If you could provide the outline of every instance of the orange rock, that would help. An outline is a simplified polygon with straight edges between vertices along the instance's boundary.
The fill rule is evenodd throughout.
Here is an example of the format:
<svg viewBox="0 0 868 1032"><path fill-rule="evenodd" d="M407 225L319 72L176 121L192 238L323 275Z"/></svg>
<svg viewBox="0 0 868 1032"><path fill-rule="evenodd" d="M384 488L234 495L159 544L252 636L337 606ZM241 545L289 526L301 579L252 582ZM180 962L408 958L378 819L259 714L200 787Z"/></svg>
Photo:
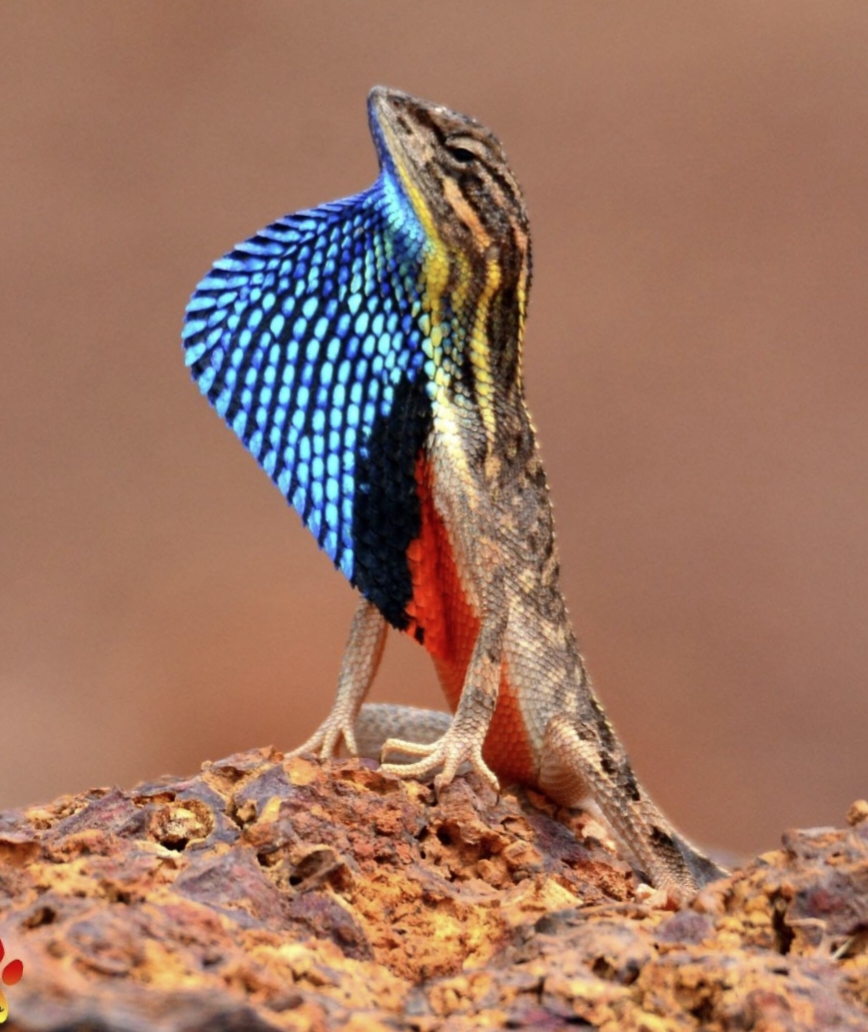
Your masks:
<svg viewBox="0 0 868 1032"><path fill-rule="evenodd" d="M436 800L427 788L383 774L366 761L316 763L263 748L208 764L194 777L65 797L49 805L0 815L0 939L24 963L25 977L6 990L12 1030L39 1032L89 1026L110 1030L325 1030L561 1029L578 1020L610 1030L765 1029L868 1029L868 823L851 808L850 828L787 832L781 850L764 854L675 914L637 900L630 869L615 856L603 828L583 815L562 813L540 796L493 795L472 778L459 779Z"/></svg>

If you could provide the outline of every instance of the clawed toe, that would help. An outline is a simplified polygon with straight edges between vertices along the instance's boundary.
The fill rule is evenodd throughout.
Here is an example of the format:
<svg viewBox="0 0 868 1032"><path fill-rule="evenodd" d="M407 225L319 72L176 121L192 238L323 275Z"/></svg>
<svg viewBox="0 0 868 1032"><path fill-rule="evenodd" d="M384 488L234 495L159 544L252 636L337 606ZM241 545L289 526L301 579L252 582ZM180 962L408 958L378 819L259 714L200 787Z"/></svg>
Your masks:
<svg viewBox="0 0 868 1032"><path fill-rule="evenodd" d="M290 752L289 756L296 756L306 753L311 753L323 760L334 758L339 750L342 741L350 755L357 756L357 750L353 727L342 722L332 724L328 719L313 735L300 746Z"/></svg>
<svg viewBox="0 0 868 1032"><path fill-rule="evenodd" d="M391 739L385 742L381 751L381 758L390 752L400 752L421 758L413 763L381 763L381 770L405 778L422 779L438 771L433 785L437 793L450 784L458 771L464 764L468 764L494 792L499 792L499 782L482 758L480 751L452 737L448 733L432 744L414 743Z"/></svg>

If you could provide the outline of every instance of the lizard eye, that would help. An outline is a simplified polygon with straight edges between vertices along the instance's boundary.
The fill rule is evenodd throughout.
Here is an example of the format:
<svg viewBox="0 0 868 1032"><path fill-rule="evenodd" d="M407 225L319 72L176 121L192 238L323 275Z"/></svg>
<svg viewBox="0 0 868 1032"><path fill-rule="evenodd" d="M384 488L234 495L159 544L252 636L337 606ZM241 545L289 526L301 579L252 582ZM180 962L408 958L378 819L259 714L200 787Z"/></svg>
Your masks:
<svg viewBox="0 0 868 1032"><path fill-rule="evenodd" d="M443 141L452 159L462 164L468 164L481 158L483 152L476 140L465 135L456 135Z"/></svg>
<svg viewBox="0 0 868 1032"><path fill-rule="evenodd" d="M448 149L452 157L459 162L464 164L469 163L477 159L477 155L465 148L458 146L448 146Z"/></svg>

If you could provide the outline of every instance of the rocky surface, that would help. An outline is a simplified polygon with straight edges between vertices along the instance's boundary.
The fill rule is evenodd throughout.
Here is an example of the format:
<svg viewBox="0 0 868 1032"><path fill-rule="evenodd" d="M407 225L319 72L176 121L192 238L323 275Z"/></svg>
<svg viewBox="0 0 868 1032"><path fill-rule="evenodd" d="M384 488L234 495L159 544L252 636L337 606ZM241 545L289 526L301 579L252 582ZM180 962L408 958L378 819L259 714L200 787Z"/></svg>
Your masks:
<svg viewBox="0 0 868 1032"><path fill-rule="evenodd" d="M430 787L388 776L362 761L320 764L265 749L206 764L199 776L63 797L48 805L0 814L0 935L9 958L24 960L24 977L6 990L10 1030L21 1032L264 1032L268 1030L366 1030L563 1029L581 1027L639 1031L868 1029L868 803L853 804L846 827L785 833L781 849L759 857L677 913L655 908L655 894L635 892L631 873L593 819L557 811L542 798L506 793L497 799L472 778L458 779L436 802Z"/></svg>

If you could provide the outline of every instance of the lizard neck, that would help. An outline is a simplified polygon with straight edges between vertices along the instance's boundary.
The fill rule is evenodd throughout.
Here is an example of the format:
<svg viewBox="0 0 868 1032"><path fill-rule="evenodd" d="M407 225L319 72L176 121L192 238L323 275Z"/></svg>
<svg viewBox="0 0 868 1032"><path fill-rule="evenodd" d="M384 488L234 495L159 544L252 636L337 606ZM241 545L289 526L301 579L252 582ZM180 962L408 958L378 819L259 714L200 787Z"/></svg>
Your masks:
<svg viewBox="0 0 868 1032"><path fill-rule="evenodd" d="M375 87L370 98L371 128L379 154L384 194L392 199L393 217L387 223L397 228L404 219L408 233L419 242L417 297L428 393L435 407L444 406L467 427L482 422L489 456L495 452L501 414L522 406L522 342L530 282L531 258L527 215L521 192L497 139L476 121L400 93Z"/></svg>
<svg viewBox="0 0 868 1032"><path fill-rule="evenodd" d="M431 400L457 410L457 415L481 418L490 455L495 449L501 412L513 411L523 396L522 347L530 281L530 242L525 226L498 213L497 225L492 226L491 213L473 205L455 180L446 177L441 184L442 194L450 209L449 218L440 217L423 190L399 159L393 172L384 169L384 177L394 174L422 232L418 287L426 359L425 368Z"/></svg>

